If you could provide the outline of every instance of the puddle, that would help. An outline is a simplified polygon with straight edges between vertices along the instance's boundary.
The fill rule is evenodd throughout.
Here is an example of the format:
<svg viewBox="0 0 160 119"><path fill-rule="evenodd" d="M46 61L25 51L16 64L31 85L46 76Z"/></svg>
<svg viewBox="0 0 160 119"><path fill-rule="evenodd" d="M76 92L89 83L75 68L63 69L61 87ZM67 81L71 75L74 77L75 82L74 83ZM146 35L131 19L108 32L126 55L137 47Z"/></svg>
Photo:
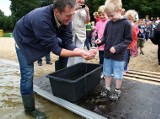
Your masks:
<svg viewBox="0 0 160 119"><path fill-rule="evenodd" d="M31 119L31 118L25 115L23 109L24 111L23 107L20 92L20 85L19 87L20 82L19 71L19 67L18 63L14 62L15 61L10 61L2 59L0 59L0 114L2 119L24 119ZM35 95L36 99L36 108L37 108L42 111L45 112L49 119L81 119L83 118L55 104L37 95Z"/></svg>

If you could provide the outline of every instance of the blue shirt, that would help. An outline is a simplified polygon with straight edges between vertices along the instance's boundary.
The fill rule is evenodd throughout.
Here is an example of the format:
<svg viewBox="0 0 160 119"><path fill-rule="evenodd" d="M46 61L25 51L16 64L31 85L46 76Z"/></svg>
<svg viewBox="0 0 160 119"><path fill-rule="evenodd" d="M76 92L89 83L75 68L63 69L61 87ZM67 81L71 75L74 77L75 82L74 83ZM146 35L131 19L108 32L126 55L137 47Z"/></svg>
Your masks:
<svg viewBox="0 0 160 119"><path fill-rule="evenodd" d="M71 24L70 22L67 26L61 25L60 29L57 25L53 11L53 5L49 5L41 8L37 8L33 10L24 16L19 20L17 22L14 29L13 34L15 40L19 48L20 48L28 63L28 64L32 63L42 57L46 55L50 52L52 52L57 55L60 55L61 53L62 48L58 45L58 37L62 39L62 47L71 50L73 50L75 47L72 42L72 37Z"/></svg>
<svg viewBox="0 0 160 119"><path fill-rule="evenodd" d="M138 27L139 31L137 37L138 35L138 38L146 40L145 39L145 27L140 25Z"/></svg>

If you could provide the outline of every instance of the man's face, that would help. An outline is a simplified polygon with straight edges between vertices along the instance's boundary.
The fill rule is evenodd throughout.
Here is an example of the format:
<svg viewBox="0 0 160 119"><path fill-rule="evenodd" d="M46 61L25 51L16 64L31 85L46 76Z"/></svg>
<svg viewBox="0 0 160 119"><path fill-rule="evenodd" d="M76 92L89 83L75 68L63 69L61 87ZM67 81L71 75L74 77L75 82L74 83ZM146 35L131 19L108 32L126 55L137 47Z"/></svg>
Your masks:
<svg viewBox="0 0 160 119"><path fill-rule="evenodd" d="M84 4L85 0L77 0L77 4L81 4L79 5Z"/></svg>
<svg viewBox="0 0 160 119"><path fill-rule="evenodd" d="M73 16L75 12L74 8L69 7L71 6L65 6L67 7L63 10L65 11L59 12L59 10L58 9L54 9L54 14L57 19L60 23L64 25L68 25L68 23L72 20L72 16Z"/></svg>

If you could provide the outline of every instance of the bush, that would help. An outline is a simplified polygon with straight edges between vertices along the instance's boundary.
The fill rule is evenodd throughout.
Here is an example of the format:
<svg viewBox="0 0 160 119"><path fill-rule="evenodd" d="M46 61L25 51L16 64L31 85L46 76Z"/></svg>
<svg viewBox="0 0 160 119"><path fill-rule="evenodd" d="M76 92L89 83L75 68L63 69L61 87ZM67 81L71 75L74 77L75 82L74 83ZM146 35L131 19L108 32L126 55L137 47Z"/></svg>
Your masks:
<svg viewBox="0 0 160 119"><path fill-rule="evenodd" d="M4 33L3 37L13 37L12 33Z"/></svg>

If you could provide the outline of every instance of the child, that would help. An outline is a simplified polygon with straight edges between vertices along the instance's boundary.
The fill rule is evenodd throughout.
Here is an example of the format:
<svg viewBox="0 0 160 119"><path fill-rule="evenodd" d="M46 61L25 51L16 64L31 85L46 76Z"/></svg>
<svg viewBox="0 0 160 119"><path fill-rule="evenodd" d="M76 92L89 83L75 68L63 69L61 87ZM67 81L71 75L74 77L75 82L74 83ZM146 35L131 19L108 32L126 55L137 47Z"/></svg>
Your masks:
<svg viewBox="0 0 160 119"><path fill-rule="evenodd" d="M90 47L92 47L91 41L92 35L91 37L92 31L91 21L90 23L89 21L86 25L86 36L85 45L89 51L90 49Z"/></svg>
<svg viewBox="0 0 160 119"><path fill-rule="evenodd" d="M143 49L145 41L145 33L146 35L145 30L144 22L141 18L141 20L139 20L139 24L138 27L139 31L138 36L138 46L140 49L140 54L144 55Z"/></svg>
<svg viewBox="0 0 160 119"><path fill-rule="evenodd" d="M106 19L108 18L106 14L104 12L104 5L103 5L99 7L98 12L100 20L96 23L95 29L94 33L95 31L98 35L98 39L101 39L103 36L104 31L106 24L108 20ZM104 58L104 49L105 45L103 45L105 44L101 45L98 47L99 51L99 64L103 64ZM103 72L101 75L101 78L104 78Z"/></svg>
<svg viewBox="0 0 160 119"><path fill-rule="evenodd" d="M138 53L137 48L137 39L138 29L137 25L134 24L134 23L136 20L136 16L138 16L138 13L134 10L128 10L125 14L125 16L130 22L132 26L132 41L130 45L128 46L125 56L125 62L124 73L125 75L128 70L128 64L130 60L130 56L135 56L133 57L137 56L137 51Z"/></svg>
<svg viewBox="0 0 160 119"><path fill-rule="evenodd" d="M98 38L96 32L94 32L95 28L95 22L93 20L91 23L92 31L93 31L91 35L91 39L92 47L97 47L96 43L95 45L95 40Z"/></svg>
<svg viewBox="0 0 160 119"><path fill-rule="evenodd" d="M96 23L97 22L100 20L98 13L99 12L94 12L93 15Z"/></svg>
<svg viewBox="0 0 160 119"><path fill-rule="evenodd" d="M122 17L121 12L122 6L122 2L118 0L110 0L105 2L105 12L110 19L110 21L108 21L102 38L101 39L97 39L96 42L98 45L103 44L105 44L104 54L103 73L105 76L105 87L104 94L109 97L110 100L118 100L121 94L121 88L123 75L124 67L124 58L126 50L129 44L131 43L132 39L132 32L131 25L127 19ZM110 87L111 85L112 77L112 73L115 80L115 88L113 92L112 92Z"/></svg>

